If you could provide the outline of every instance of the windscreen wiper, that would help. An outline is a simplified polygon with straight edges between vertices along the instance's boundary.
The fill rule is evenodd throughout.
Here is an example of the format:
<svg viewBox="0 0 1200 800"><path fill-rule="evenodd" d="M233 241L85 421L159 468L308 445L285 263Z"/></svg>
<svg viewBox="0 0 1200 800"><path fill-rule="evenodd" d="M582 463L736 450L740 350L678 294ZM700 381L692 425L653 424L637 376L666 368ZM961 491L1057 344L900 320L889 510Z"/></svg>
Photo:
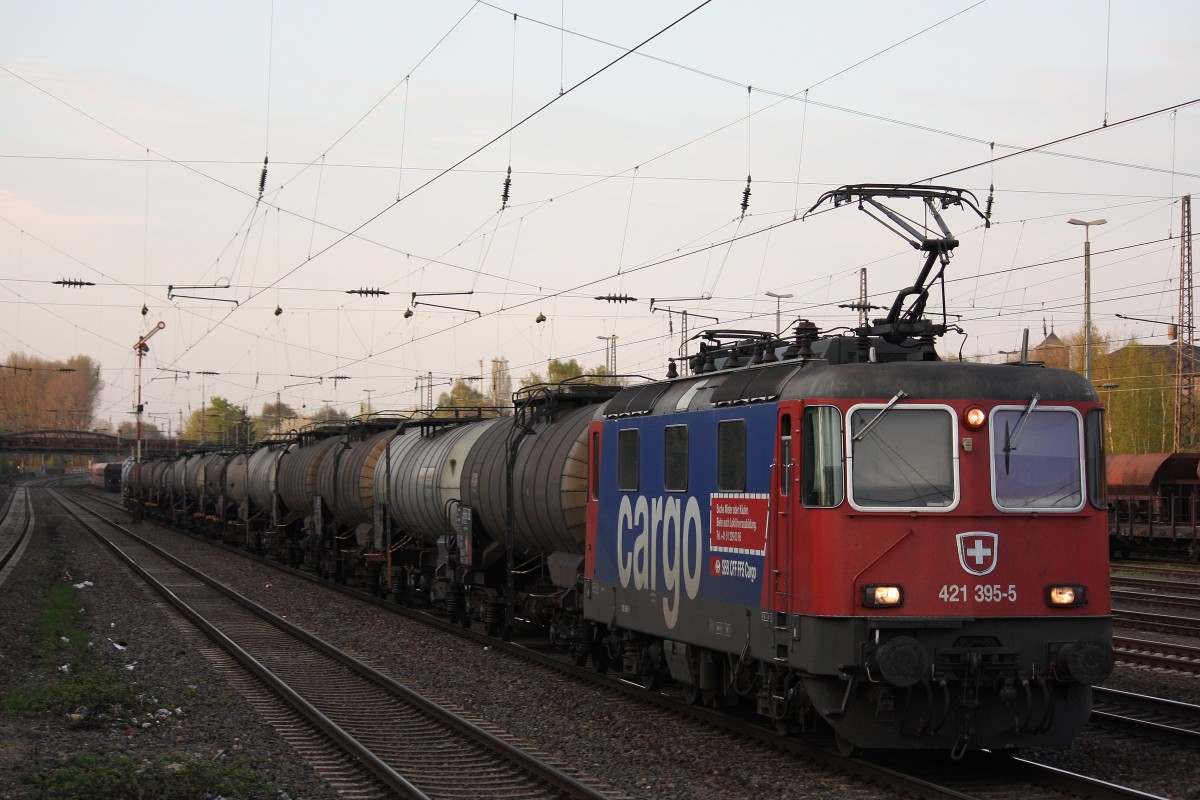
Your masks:
<svg viewBox="0 0 1200 800"><path fill-rule="evenodd" d="M1031 415L1035 411L1040 398L1040 393L1034 393L1029 404L1022 413L1022 414L1010 436L1007 420L1005 428L1005 444L1003 450L1005 454L1005 461L1006 475L1009 471L1011 452L1017 450L1017 440Z"/></svg>
<svg viewBox="0 0 1200 800"><path fill-rule="evenodd" d="M899 401L908 397L906 391L900 390L891 398L887 404L852 437L852 441L857 442L863 439L869 431L879 423L885 414L891 410Z"/></svg>

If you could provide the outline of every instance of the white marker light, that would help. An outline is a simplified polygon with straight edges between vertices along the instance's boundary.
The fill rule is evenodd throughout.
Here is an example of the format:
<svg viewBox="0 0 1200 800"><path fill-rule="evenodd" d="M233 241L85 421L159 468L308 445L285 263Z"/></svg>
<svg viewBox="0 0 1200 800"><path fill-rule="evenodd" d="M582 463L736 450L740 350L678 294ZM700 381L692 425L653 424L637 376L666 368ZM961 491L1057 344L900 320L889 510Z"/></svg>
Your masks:
<svg viewBox="0 0 1200 800"><path fill-rule="evenodd" d="M901 587L897 585L868 585L863 587L863 597L862 602L865 607L893 607L900 606L903 601L903 592Z"/></svg>

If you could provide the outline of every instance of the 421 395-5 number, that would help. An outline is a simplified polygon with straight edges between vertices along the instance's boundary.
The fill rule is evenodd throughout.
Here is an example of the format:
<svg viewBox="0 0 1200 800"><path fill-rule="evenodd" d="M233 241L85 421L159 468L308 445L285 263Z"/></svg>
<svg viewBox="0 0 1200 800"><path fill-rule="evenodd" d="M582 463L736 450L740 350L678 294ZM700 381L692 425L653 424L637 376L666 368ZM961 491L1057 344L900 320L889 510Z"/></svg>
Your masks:
<svg viewBox="0 0 1200 800"><path fill-rule="evenodd" d="M963 584L944 584L937 595L941 600L948 603L965 602L972 600L983 603L994 602L1015 602L1017 598L1017 588L1015 584L977 584L973 585Z"/></svg>

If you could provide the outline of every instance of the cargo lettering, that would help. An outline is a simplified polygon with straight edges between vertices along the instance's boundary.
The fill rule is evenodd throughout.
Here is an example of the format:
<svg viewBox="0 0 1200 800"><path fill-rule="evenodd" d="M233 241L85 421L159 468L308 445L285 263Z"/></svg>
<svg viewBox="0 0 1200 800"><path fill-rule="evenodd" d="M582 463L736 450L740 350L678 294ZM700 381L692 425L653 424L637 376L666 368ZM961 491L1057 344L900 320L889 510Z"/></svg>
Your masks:
<svg viewBox="0 0 1200 800"><path fill-rule="evenodd" d="M618 514L616 539L618 574L621 586L639 590L658 591L659 575L661 570L663 590L671 595L662 599L664 619L668 628L674 628L678 620L681 590L692 600L698 595L703 561L703 541L702 518L698 501L693 497L686 498L686 505L677 497L648 497L623 495Z"/></svg>

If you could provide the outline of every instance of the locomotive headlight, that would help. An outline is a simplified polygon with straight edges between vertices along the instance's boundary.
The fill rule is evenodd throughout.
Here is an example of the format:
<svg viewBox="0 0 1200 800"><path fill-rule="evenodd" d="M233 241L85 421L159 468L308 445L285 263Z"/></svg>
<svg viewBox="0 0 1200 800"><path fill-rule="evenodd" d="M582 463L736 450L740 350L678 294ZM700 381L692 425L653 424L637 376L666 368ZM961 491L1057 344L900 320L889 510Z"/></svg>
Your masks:
<svg viewBox="0 0 1200 800"><path fill-rule="evenodd" d="M973 431L977 431L981 429L986 422L987 416L983 408L976 406L972 406L967 408L963 418L964 423L967 428Z"/></svg>
<svg viewBox="0 0 1200 800"><path fill-rule="evenodd" d="M1079 585L1053 585L1046 588L1046 603L1052 607L1078 607L1086 604L1086 587Z"/></svg>
<svg viewBox="0 0 1200 800"><path fill-rule="evenodd" d="M872 608L885 607L900 607L903 602L903 591L899 585L865 585L863 589L862 603L864 607Z"/></svg>

